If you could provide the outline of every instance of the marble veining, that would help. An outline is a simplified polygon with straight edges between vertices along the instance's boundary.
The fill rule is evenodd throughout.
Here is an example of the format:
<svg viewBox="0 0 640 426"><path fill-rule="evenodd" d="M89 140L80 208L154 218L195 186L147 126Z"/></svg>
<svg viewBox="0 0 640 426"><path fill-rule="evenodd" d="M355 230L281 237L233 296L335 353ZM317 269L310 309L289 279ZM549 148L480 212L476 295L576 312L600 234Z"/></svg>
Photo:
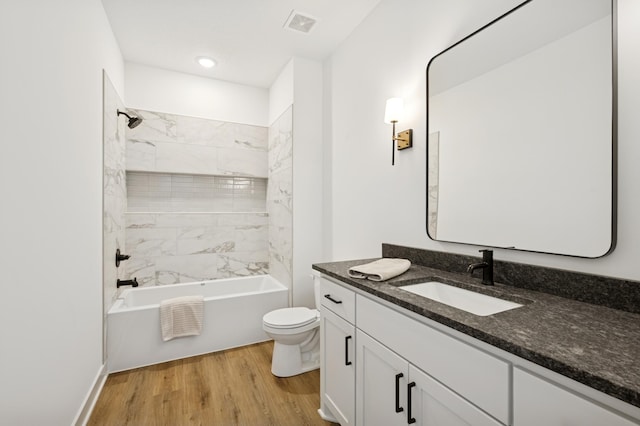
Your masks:
<svg viewBox="0 0 640 426"><path fill-rule="evenodd" d="M133 139L126 139L126 168L129 170L148 170L153 171L157 170L156 161L156 144L148 141L141 141Z"/></svg>
<svg viewBox="0 0 640 426"><path fill-rule="evenodd" d="M223 275L228 277L258 275L269 273L269 261L268 254L263 252L259 253L237 253L221 255L218 258L218 269Z"/></svg>
<svg viewBox="0 0 640 426"><path fill-rule="evenodd" d="M118 278L123 278L121 269L116 268L114 261L116 249L125 250L125 219L124 215L127 207L125 169L125 126L124 121L118 119L117 110L123 110L124 106L105 71L103 73L103 213L103 314L105 318L104 324L106 324L106 315L117 295L116 284Z"/></svg>
<svg viewBox="0 0 640 426"><path fill-rule="evenodd" d="M270 274L279 281L291 289L292 283L293 254L292 241L292 222L293 218L292 205L293 201L292 184L292 159L293 149L292 126L293 107L291 106L276 120L269 130L269 146L268 163L269 176L266 201L269 218L268 235Z"/></svg>
<svg viewBox="0 0 640 426"><path fill-rule="evenodd" d="M141 285L160 285L268 273L275 269L275 278L290 286L291 277L291 196L292 108L271 128L142 110L131 111L145 118L141 125L127 131L126 150L127 187L126 250L132 257L126 264L127 279L136 276ZM270 137L272 129L276 129L276 137ZM115 176L114 181L125 177Z"/></svg>
<svg viewBox="0 0 640 426"><path fill-rule="evenodd" d="M268 218L266 213L200 213L146 212L146 213L126 213L126 247L132 258L125 263L128 276L137 278L141 285L161 285L268 273Z"/></svg>
<svg viewBox="0 0 640 426"><path fill-rule="evenodd" d="M235 175L246 176L267 177L268 128L265 127L198 118L143 110L131 110L144 118L142 124L134 129L127 129L127 159L126 166L128 170L155 172Z"/></svg>
<svg viewBox="0 0 640 426"><path fill-rule="evenodd" d="M387 282L378 283L350 278L347 273L349 267L366 262L373 259L317 264L312 267L344 283L383 299L549 369L640 408L640 314L547 293L544 288L535 290L501 283L499 277L493 289L479 284L479 279L462 271L461 267L478 258L383 244L383 256L409 258L413 263L409 271ZM525 302L523 307L484 317L477 316L402 290L400 286L430 280L447 282L511 300ZM511 269L518 270L518 264L513 264ZM550 277L554 273L547 271Z"/></svg>
<svg viewBox="0 0 640 426"><path fill-rule="evenodd" d="M171 142L177 140L177 116L170 114L150 111L129 109L134 115L144 117L143 123L134 129L128 129L126 137L128 140L162 142Z"/></svg>

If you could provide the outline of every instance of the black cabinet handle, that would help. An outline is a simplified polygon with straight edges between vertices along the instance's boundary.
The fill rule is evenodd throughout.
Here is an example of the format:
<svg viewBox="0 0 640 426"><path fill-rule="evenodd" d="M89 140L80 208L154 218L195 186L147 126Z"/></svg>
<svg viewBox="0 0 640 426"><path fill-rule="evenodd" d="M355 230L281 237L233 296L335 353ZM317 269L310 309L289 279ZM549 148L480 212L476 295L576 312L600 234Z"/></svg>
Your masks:
<svg viewBox="0 0 640 426"><path fill-rule="evenodd" d="M345 365L347 366L352 365L352 363L349 359L349 351L348 346L349 340L353 337L351 336L346 336L345 339Z"/></svg>
<svg viewBox="0 0 640 426"><path fill-rule="evenodd" d="M412 417L412 405L411 392L412 388L416 386L416 382L411 382L410 384L409 382L407 389L408 397L407 401L408 409L407 418L408 416L408 424L411 424L416 423L416 419Z"/></svg>
<svg viewBox="0 0 640 426"><path fill-rule="evenodd" d="M395 377L395 412L398 413L404 411L404 408L400 406L400 378L404 377L403 376L403 373L397 373Z"/></svg>
<svg viewBox="0 0 640 426"><path fill-rule="evenodd" d="M342 302L343 301L333 299L330 294L325 294L324 297L336 304L341 304Z"/></svg>

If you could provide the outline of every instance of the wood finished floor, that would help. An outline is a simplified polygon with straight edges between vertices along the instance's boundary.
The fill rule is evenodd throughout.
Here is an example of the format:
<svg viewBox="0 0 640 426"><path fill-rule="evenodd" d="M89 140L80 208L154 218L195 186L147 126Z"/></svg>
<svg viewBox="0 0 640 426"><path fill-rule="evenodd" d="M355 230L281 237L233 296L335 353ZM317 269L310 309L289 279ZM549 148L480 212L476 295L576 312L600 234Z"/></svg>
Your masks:
<svg viewBox="0 0 640 426"><path fill-rule="evenodd" d="M319 370L288 378L277 378L271 374L270 367L273 342L266 342L239 348L112 374L108 378L88 423L89 426L118 425L144 426L149 425L177 426L186 425L245 425L250 426L283 425L334 425L322 420L317 413L319 405Z"/></svg>

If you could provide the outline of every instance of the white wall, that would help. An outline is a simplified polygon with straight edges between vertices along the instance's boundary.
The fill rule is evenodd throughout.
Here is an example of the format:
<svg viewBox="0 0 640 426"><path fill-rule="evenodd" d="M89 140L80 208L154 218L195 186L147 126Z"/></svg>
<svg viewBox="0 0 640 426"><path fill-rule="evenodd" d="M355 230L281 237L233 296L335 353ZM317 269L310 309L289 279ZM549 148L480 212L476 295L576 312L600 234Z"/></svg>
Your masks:
<svg viewBox="0 0 640 426"><path fill-rule="evenodd" d="M322 175L323 171L322 130L323 89L322 74L322 63L315 61L295 57L294 62L293 156L293 300L294 306L303 306L314 307L313 281L310 277L311 264L323 261L323 215L322 206L323 188Z"/></svg>
<svg viewBox="0 0 640 426"><path fill-rule="evenodd" d="M106 69L120 96L123 92L123 60L99 0L32 1L3 3L0 19L3 65L0 71L0 122L3 132L0 160L0 191L2 195L0 253L3 282L0 304L0 335L2 339L0 354L0 425L69 425L74 421L102 366L102 68Z"/></svg>
<svg viewBox="0 0 640 426"><path fill-rule="evenodd" d="M385 242L421 248L477 255L477 247L434 242L426 235L425 176L425 71L429 58L520 2L513 0L493 0L482 2L467 0L452 2L438 1L384 0L325 63L324 72L326 109L331 114L324 117L325 153L330 159L325 171L331 171L331 179L325 178L325 185L331 185L330 199L325 205L325 223L332 223L329 248L333 260L380 256L380 243ZM640 157L640 145L635 142L640 136L640 123L634 116L640 108L640 84L635 77L640 73L640 59L636 53L640 47L640 29L635 25L640 19L640 3L635 0L619 0L619 160L618 245L613 253L601 259L581 259L533 253L496 250L496 258L639 280L640 273L635 266L640 252L637 242L640 238L640 169L633 163ZM396 153L396 167L390 165L391 126L383 124L385 99L394 96L405 97L406 118L398 124L398 130L414 128L414 148Z"/></svg>
<svg viewBox="0 0 640 426"><path fill-rule="evenodd" d="M294 59L292 58L283 68L269 89L269 119L268 121L270 126L294 103Z"/></svg>
<svg viewBox="0 0 640 426"><path fill-rule="evenodd" d="M267 89L231 83L218 80L126 62L125 67L125 103L127 107L152 111L261 126L268 126L269 93Z"/></svg>
<svg viewBox="0 0 640 426"><path fill-rule="evenodd" d="M311 265L324 260L323 251L323 159L322 138L323 126L323 74L321 62L298 57L294 57L283 69L270 88L270 102L269 117L275 122L293 103L292 182L293 187L292 206L293 238L292 273L292 305L314 307L313 281L310 277Z"/></svg>

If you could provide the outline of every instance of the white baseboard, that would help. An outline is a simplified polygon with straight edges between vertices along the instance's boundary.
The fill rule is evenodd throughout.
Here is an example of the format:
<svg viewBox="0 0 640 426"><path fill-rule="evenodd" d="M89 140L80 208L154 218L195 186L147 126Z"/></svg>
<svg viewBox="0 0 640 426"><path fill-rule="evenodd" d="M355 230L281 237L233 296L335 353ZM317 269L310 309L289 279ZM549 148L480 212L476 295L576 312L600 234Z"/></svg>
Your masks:
<svg viewBox="0 0 640 426"><path fill-rule="evenodd" d="M100 368L91 388L86 396L76 417L72 424L76 426L85 426L87 423L100 394L108 375L106 371L106 364L103 364Z"/></svg>
<svg viewBox="0 0 640 426"><path fill-rule="evenodd" d="M321 408L320 407L317 411L321 418L326 421L336 423L338 423L338 420L332 415L328 414Z"/></svg>

